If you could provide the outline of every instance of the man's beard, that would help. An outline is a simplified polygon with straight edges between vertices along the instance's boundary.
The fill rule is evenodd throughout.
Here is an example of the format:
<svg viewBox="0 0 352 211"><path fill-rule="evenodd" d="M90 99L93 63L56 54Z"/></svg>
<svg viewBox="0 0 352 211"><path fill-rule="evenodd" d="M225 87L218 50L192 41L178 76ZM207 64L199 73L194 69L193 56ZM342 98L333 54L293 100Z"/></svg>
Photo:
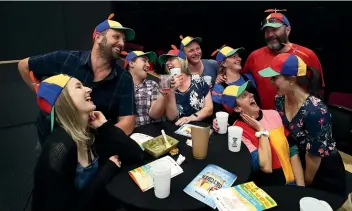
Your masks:
<svg viewBox="0 0 352 211"><path fill-rule="evenodd" d="M120 58L119 52L117 52L117 53L112 50L112 45L109 45L107 42L107 40L105 36L102 42L97 45L99 45L100 55L101 57L106 59L109 60L115 60L119 58Z"/></svg>
<svg viewBox="0 0 352 211"><path fill-rule="evenodd" d="M269 49L273 51L279 51L285 47L284 43L285 44L288 43L288 36L285 34L282 35L278 37L272 38L277 40L277 43L272 44L268 42L272 39L266 39L266 42Z"/></svg>

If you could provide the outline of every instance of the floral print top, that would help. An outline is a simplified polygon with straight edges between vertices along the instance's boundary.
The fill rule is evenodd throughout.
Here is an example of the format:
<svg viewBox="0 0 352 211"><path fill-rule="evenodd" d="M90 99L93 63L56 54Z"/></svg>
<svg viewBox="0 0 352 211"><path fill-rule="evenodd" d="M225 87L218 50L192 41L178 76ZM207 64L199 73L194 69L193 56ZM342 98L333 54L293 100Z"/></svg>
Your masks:
<svg viewBox="0 0 352 211"><path fill-rule="evenodd" d="M209 93L209 87L207 83L205 82L203 77L197 74L195 74L191 76L191 81L190 86L185 92L181 92L178 90L175 91L176 102L179 118L185 116L189 116L199 111L204 107L204 103L206 95Z"/></svg>
<svg viewBox="0 0 352 211"><path fill-rule="evenodd" d="M305 151L309 152L312 155L322 157L326 157L336 152L336 143L332 136L331 115L328 111L326 106L320 99L313 96L309 96L299 110L296 115L292 119L290 123L286 117L285 110L285 96L275 96L275 103L276 109L279 113L282 119L284 125L291 133L293 139L298 147L300 152Z"/></svg>

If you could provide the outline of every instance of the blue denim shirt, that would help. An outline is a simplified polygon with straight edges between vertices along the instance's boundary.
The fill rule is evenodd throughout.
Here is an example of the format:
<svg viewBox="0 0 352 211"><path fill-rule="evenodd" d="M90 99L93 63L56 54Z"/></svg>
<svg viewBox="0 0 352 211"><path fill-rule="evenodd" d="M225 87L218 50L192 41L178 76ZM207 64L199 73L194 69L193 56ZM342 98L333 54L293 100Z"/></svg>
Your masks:
<svg viewBox="0 0 352 211"><path fill-rule="evenodd" d="M91 179L96 173L98 169L98 157L96 157L87 167L83 167L80 163L77 163L76 171L75 184L77 190L80 190L84 188Z"/></svg>

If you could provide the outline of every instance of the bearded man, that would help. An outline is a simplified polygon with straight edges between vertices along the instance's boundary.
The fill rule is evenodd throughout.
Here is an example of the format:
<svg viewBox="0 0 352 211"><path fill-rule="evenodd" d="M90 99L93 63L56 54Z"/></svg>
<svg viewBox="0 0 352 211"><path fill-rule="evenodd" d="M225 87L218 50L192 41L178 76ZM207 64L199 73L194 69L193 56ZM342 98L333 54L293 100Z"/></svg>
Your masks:
<svg viewBox="0 0 352 211"><path fill-rule="evenodd" d="M275 56L281 53L291 53L298 56L309 66L319 71L321 75L322 82L321 86L325 87L322 69L319 59L313 51L305 47L289 42L289 35L291 31L291 26L287 18L281 13L277 13L275 10L275 13L271 13L261 24L267 46L261 48L254 51L249 55L247 60L241 73L251 73L256 83L261 102L261 107L264 109L275 109L274 100L276 93L276 89L270 83L270 78L261 77L258 72L262 69L269 67L272 60ZM217 77L217 82L225 81L221 75Z"/></svg>
<svg viewBox="0 0 352 211"><path fill-rule="evenodd" d="M31 75L31 71L35 78L40 80L58 74L66 74L76 78L81 81L84 85L92 89L91 98L98 110L102 112L108 120L113 120L117 122L115 126L123 130L127 136L131 134L134 128L136 119L136 108L134 94L134 87L131 74L120 67L116 62L124 47L125 40L133 40L136 34L132 29L124 27L118 22L111 20L113 13L108 18L97 26L93 34L93 47L91 51L56 51L42 55L34 56L21 60L18 65L19 71L23 79L30 88L35 91L35 84ZM50 124L50 120L44 112L40 112L37 122L37 130L39 140L42 146L44 141L51 131Z"/></svg>

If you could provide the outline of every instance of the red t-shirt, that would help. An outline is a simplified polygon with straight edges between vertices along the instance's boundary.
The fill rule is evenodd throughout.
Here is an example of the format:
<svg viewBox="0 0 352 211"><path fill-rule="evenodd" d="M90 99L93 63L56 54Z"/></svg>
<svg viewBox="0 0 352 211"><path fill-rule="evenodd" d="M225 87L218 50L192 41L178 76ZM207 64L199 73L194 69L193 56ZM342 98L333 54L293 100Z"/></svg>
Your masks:
<svg viewBox="0 0 352 211"><path fill-rule="evenodd" d="M276 93L276 89L270 82L270 78L266 78L259 75L259 71L270 66L272 59L278 54L272 51L266 46L252 52L249 56L244 67L240 73L251 73L255 81L260 98L261 102L261 109L275 109L274 100ZM321 73L322 83L322 87L325 87L324 79L321 65L319 60L315 53L311 50L305 47L293 43L291 49L286 53L292 53L296 50L300 51L308 56L301 55L296 51L294 54L298 56L305 62L307 66L310 66L316 69Z"/></svg>

